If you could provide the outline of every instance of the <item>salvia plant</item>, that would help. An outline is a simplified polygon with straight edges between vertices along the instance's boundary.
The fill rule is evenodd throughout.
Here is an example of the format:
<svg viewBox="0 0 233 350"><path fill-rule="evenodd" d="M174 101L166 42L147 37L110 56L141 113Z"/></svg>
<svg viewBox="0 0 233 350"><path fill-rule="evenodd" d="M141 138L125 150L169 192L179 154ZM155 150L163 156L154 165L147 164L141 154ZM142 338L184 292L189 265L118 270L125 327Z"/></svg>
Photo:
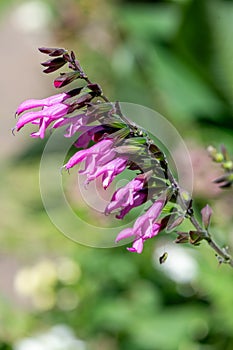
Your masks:
<svg viewBox="0 0 233 350"><path fill-rule="evenodd" d="M18 119L13 131L18 131L27 124L37 125L38 130L30 135L34 138L44 138L47 129L55 129L66 126L65 137L70 137L77 134L77 138L74 144L77 150L63 167L68 170L83 162L85 163L84 169L78 172L86 175L86 185L100 176L104 190L109 186L117 175L128 169L133 172L134 178L125 185L116 190L105 210L105 214L115 213L117 219L121 220L134 208L146 203L147 210L135 220L133 227L122 230L116 237L116 242L131 237L133 241L132 246L127 248L131 252L142 253L145 241L157 235L163 230L176 232L177 236L175 243L188 243L195 246L199 245L202 240L206 241L214 251L220 263L225 263L233 267L233 260L226 247L220 247L214 240L209 230L212 210L208 203L201 211L201 224L196 218L193 208L193 202L191 196L186 190L182 189L170 169L165 154L151 138L145 130L131 121L124 115L118 102L110 102L98 84L92 82L82 68L73 51L69 52L61 48L39 48L40 52L49 56L48 60L42 63L45 73L51 73L68 64L69 72L61 73L54 81L55 88L60 88L68 85L75 80L83 80L82 86L40 100L36 99L27 100L20 104L16 112ZM224 172L222 176L214 181L221 187L231 187L233 180L233 163L223 145L220 151L210 146L208 150L213 161L220 163ZM185 218L191 222L193 229L186 232L178 229ZM160 264L166 260L167 252L160 259Z"/></svg>

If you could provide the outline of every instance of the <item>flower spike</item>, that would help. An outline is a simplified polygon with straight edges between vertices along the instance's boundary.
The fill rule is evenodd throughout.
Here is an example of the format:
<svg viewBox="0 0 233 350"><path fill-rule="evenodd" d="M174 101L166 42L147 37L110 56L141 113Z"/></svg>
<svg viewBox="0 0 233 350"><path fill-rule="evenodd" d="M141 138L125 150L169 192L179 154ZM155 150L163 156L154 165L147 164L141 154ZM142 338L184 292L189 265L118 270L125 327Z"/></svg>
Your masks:
<svg viewBox="0 0 233 350"><path fill-rule="evenodd" d="M194 229L190 229L186 232L177 230L176 243L189 243L194 246L198 245L204 239L216 253L219 261L226 263L233 267L233 260L227 250L218 246L209 232L210 219L212 214L212 209L207 205L201 210L202 218L202 225L200 225L194 214L192 197L186 191L182 189L170 170L165 154L150 138L149 133L131 121L124 115L118 102L113 103L109 101L98 84L92 82L82 68L73 51L69 52L62 48L50 48L40 47L39 52L49 55L49 59L42 63L45 73L53 73L67 64L68 72L61 72L59 76L54 79L54 88L64 87L74 81L83 82L77 88L42 99L30 99L23 102L18 106L16 113L17 120L16 125L12 130L20 131L25 125L30 124L37 126L37 130L31 134L32 138L44 138L47 129L53 130L65 127L64 137L71 137L78 134L74 143L75 153L62 168L69 170L82 162L84 163L84 168L78 172L86 176L85 185L101 176L103 189L107 189L116 177L127 169L133 174L132 179L124 186L115 190L111 199L105 209L105 215L114 213L117 219L122 219L133 209L147 203L147 210L137 218L132 226L121 231L116 238L116 243L129 238L133 241L132 245L126 249L131 252L142 253L146 241L156 236L163 230L171 231L177 228L185 220L189 220ZM223 176L215 180L222 187L227 188L233 185L233 163L228 154L225 146L222 146L219 152L213 147L209 147L208 151L213 161L220 164L224 172ZM159 262L164 263L168 253L164 253Z"/></svg>

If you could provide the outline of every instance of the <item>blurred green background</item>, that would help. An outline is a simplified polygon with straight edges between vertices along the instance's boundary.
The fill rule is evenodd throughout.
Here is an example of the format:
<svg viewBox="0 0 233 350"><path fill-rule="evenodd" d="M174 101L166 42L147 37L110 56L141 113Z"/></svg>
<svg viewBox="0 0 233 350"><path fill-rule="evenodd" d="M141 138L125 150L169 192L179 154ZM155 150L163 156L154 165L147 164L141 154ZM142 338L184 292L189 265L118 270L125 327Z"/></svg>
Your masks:
<svg viewBox="0 0 233 350"><path fill-rule="evenodd" d="M39 64L44 58L36 51L39 46L65 47L75 51L92 80L100 83L109 99L142 104L155 110L167 118L178 130L189 148L194 170L194 195L197 211L207 202L214 208L213 231L220 245L226 243L233 249L232 209L233 205L232 191L221 191L211 182L219 173L206 154L206 147L210 144L217 146L223 143L233 153L233 121L232 112L233 90L233 2L228 0L121 1L107 0L32 0L28 1L0 0L0 41L1 85L0 89L1 139L0 225L1 237L0 260L0 350L76 350L83 349L98 350L229 350L233 349L233 274L229 266L219 266L213 252L204 243L196 249L172 244L175 236L164 233L147 243L141 256L128 253L124 246L113 249L96 249L79 245L64 237L51 223L43 207L39 189L39 163L45 142L29 138L26 128L14 138L9 129L14 126L14 112L21 101L28 98L42 98L54 93L51 76L42 76ZM168 252L168 260L161 267L157 259L164 251ZM77 212L85 209L76 207Z"/></svg>

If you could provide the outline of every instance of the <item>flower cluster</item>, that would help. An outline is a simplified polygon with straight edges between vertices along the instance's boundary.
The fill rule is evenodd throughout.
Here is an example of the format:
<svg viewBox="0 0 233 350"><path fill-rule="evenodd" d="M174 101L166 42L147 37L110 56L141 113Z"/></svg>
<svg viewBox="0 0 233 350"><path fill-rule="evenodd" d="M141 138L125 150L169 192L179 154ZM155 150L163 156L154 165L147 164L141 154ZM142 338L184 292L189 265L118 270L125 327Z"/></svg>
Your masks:
<svg viewBox="0 0 233 350"><path fill-rule="evenodd" d="M32 133L31 137L45 138L47 128L54 129L66 126L64 137L71 137L79 133L74 144L75 152L63 167L68 170L83 162L85 167L78 172L86 175L86 185L91 181L101 177L103 188L107 189L117 175L128 169L133 172L134 178L124 186L116 190L105 210L106 215L115 213L117 219L123 219L133 208L138 207L146 203L148 209L139 216L131 228L126 228L117 235L116 242L132 237L133 242L132 247L126 249L132 252L141 253L146 240L152 238L164 229L168 231L172 230L181 224L186 217L196 229L188 232L178 231L176 242L181 243L188 242L197 246L203 238L212 246L223 261L233 266L233 261L226 251L220 249L213 241L209 233L209 227L212 210L208 205L201 211L202 217L202 226L198 223L193 214L192 200L188 193L181 189L170 171L164 154L150 138L145 131L130 121L123 115L119 103L111 103L104 95L99 85L91 82L80 65L73 52L69 54L66 50L58 48L40 48L41 52L49 55L50 59L42 63L45 68L44 72L49 73L53 72L67 64L70 71L66 73L61 73L54 81L55 88L61 88L78 79L85 83L80 87L39 100L31 99L20 104L15 114L18 118L14 130L18 131L28 124L36 125L39 129ZM226 173L224 177L216 180L223 187L229 187L232 183L232 163L225 150L219 155L215 149L211 148L210 153L214 161L220 162Z"/></svg>
<svg viewBox="0 0 233 350"><path fill-rule="evenodd" d="M86 85L39 100L31 99L20 104L16 112L18 119L14 130L18 131L28 124L37 125L38 130L32 133L31 137L45 138L47 128L54 129L66 126L65 137L70 137L81 131L74 144L77 150L63 167L68 170L80 163L84 162L84 168L78 172L86 175L86 184L101 176L103 188L107 188L118 174L122 173L126 168L132 170L136 176L126 185L116 190L105 210L106 215L114 212L117 219L122 219L134 208L148 202L152 203L150 208L136 220L133 228L128 228L119 233L116 242L129 237L134 239L132 248L127 248L131 251L141 253L143 248L143 244L146 240L155 236L162 228L162 221L158 219L168 199L169 182L166 175L166 162L160 151L149 139L146 133L140 130L123 116L118 103L111 103L103 96L102 91L98 84L91 83L82 69L73 52L69 55L65 49L43 48L39 50L53 58L41 64L46 68L43 72L48 73L55 71L67 63L72 72L66 73L61 73L59 77L54 80L54 87L59 88L68 84L75 79L82 79ZM99 98L105 101L95 100Z"/></svg>

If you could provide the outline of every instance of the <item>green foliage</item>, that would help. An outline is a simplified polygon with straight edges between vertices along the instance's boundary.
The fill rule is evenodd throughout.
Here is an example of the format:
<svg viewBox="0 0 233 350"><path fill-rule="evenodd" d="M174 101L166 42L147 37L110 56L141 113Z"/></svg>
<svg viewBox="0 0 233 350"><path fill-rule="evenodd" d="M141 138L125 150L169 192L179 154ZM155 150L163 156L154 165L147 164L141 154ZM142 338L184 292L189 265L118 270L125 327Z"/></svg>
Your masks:
<svg viewBox="0 0 233 350"><path fill-rule="evenodd" d="M16 340L41 332L53 325L64 323L72 328L78 337L87 342L89 349L118 350L231 350L233 346L233 295L232 272L228 266L218 266L215 258L203 243L197 248L195 258L198 265L197 275L184 282L173 279L164 272L170 258L170 252L166 245L176 237L164 233L146 246L144 253L140 256L125 251L125 247L110 249L97 249L80 246L62 236L49 220L41 202L38 181L38 163L44 143L31 140L28 149L16 159L12 159L3 167L0 186L1 198L1 257L16 262L17 270L8 272L12 280L10 293L6 283L0 297L0 350L11 350ZM233 149L232 130L232 87L233 77L232 54L232 2L216 0L165 1L135 4L126 2L86 1L71 1L81 14L72 22L73 34L58 38L80 53L82 61L96 81L104 82L106 95L113 99L144 104L157 110L169 118L187 139L191 138L202 145L225 143L230 153ZM232 198L223 196L218 200L215 209L217 216L213 221L214 231L223 243L232 232L232 218L228 219L225 213L232 205ZM85 37L92 24L99 15L98 23L111 24L111 44L97 49ZM54 10L55 20L68 33L71 28L64 28L64 17L58 2L47 0ZM38 277L39 284L25 294L25 287L33 285L32 280L19 278L19 273L26 270ZM160 267L154 251L160 246L168 251L168 260ZM96 218L82 207L75 206L74 210L84 218L91 217L94 223ZM205 195L198 193L197 208L207 201ZM68 259L69 273L61 267L63 259ZM108 16L101 10L109 5L113 14ZM7 6L9 1L0 1L0 10ZM67 279L73 265L75 278ZM18 290L14 285L18 275ZM40 263L45 263L45 272L41 267ZM174 264L179 273L179 268L175 259ZM96 37L94 29L91 37ZM55 273L48 274L49 269Z"/></svg>

